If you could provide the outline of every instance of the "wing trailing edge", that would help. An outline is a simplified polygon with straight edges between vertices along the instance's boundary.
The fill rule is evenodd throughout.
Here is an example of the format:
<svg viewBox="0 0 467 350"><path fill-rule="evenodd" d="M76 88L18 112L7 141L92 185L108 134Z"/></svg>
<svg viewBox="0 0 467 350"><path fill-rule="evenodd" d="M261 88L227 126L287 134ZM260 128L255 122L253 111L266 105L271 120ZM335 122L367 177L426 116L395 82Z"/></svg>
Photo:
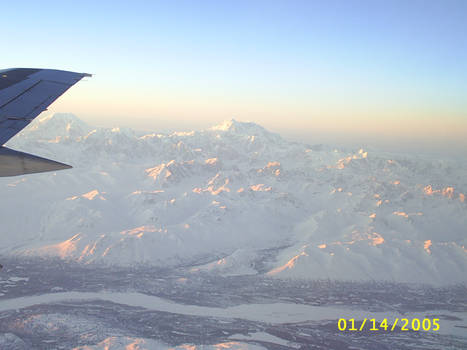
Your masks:
<svg viewBox="0 0 467 350"><path fill-rule="evenodd" d="M13 176L36 173L54 171L72 168L71 166L58 162L23 152L13 150L3 146L0 149L0 177Z"/></svg>

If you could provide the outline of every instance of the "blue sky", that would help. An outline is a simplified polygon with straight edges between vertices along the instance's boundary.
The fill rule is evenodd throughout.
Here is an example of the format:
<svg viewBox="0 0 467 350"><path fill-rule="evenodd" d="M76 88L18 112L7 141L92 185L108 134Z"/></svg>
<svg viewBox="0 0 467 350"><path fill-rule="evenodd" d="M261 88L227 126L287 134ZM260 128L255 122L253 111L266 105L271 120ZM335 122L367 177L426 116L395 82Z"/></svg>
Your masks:
<svg viewBox="0 0 467 350"><path fill-rule="evenodd" d="M2 67L46 67L94 73L94 78L74 88L53 105L51 111L73 112L90 123L101 125L120 124L142 128L202 128L232 117L257 122L275 131L320 141L351 140L419 143L423 145L435 141L441 145L466 146L467 122L467 1L252 1L15 1L3 7L0 27L3 34Z"/></svg>

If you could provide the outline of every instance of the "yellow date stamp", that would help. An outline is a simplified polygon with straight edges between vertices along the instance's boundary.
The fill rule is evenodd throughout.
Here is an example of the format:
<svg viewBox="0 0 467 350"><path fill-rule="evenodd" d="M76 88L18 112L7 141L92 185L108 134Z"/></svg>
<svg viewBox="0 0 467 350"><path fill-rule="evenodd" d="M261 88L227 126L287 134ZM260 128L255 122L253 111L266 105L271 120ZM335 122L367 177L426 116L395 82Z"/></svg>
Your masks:
<svg viewBox="0 0 467 350"><path fill-rule="evenodd" d="M365 318L362 320L356 320L353 318L349 319L343 318L338 319L338 327L339 331L354 331L358 332L367 331L374 331L372 332L382 331L439 331L440 327L438 318L429 319L431 318L400 318L395 318L394 321L385 318L381 320Z"/></svg>

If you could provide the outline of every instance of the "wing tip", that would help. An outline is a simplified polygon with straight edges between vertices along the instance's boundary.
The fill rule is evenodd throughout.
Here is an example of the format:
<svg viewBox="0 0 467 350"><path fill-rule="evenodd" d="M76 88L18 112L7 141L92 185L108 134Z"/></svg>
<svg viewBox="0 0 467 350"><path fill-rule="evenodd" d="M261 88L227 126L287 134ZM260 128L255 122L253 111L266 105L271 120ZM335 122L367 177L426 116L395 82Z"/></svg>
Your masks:
<svg viewBox="0 0 467 350"><path fill-rule="evenodd" d="M21 175L26 174L40 173L45 172L63 170L72 168L72 166L52 160L19 151L12 150L6 147L0 147L0 177Z"/></svg>

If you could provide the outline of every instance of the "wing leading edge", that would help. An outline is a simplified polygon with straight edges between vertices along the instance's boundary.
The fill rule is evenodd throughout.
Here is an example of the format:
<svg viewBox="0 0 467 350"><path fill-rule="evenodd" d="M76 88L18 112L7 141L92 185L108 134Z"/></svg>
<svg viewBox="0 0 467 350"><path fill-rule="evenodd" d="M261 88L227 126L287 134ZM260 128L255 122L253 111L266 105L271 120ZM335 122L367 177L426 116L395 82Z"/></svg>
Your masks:
<svg viewBox="0 0 467 350"><path fill-rule="evenodd" d="M3 146L3 145L26 126L67 90L83 78L91 76L90 74L48 69L15 68L0 71L0 176L10 176L70 168L70 166L25 153L11 150Z"/></svg>

